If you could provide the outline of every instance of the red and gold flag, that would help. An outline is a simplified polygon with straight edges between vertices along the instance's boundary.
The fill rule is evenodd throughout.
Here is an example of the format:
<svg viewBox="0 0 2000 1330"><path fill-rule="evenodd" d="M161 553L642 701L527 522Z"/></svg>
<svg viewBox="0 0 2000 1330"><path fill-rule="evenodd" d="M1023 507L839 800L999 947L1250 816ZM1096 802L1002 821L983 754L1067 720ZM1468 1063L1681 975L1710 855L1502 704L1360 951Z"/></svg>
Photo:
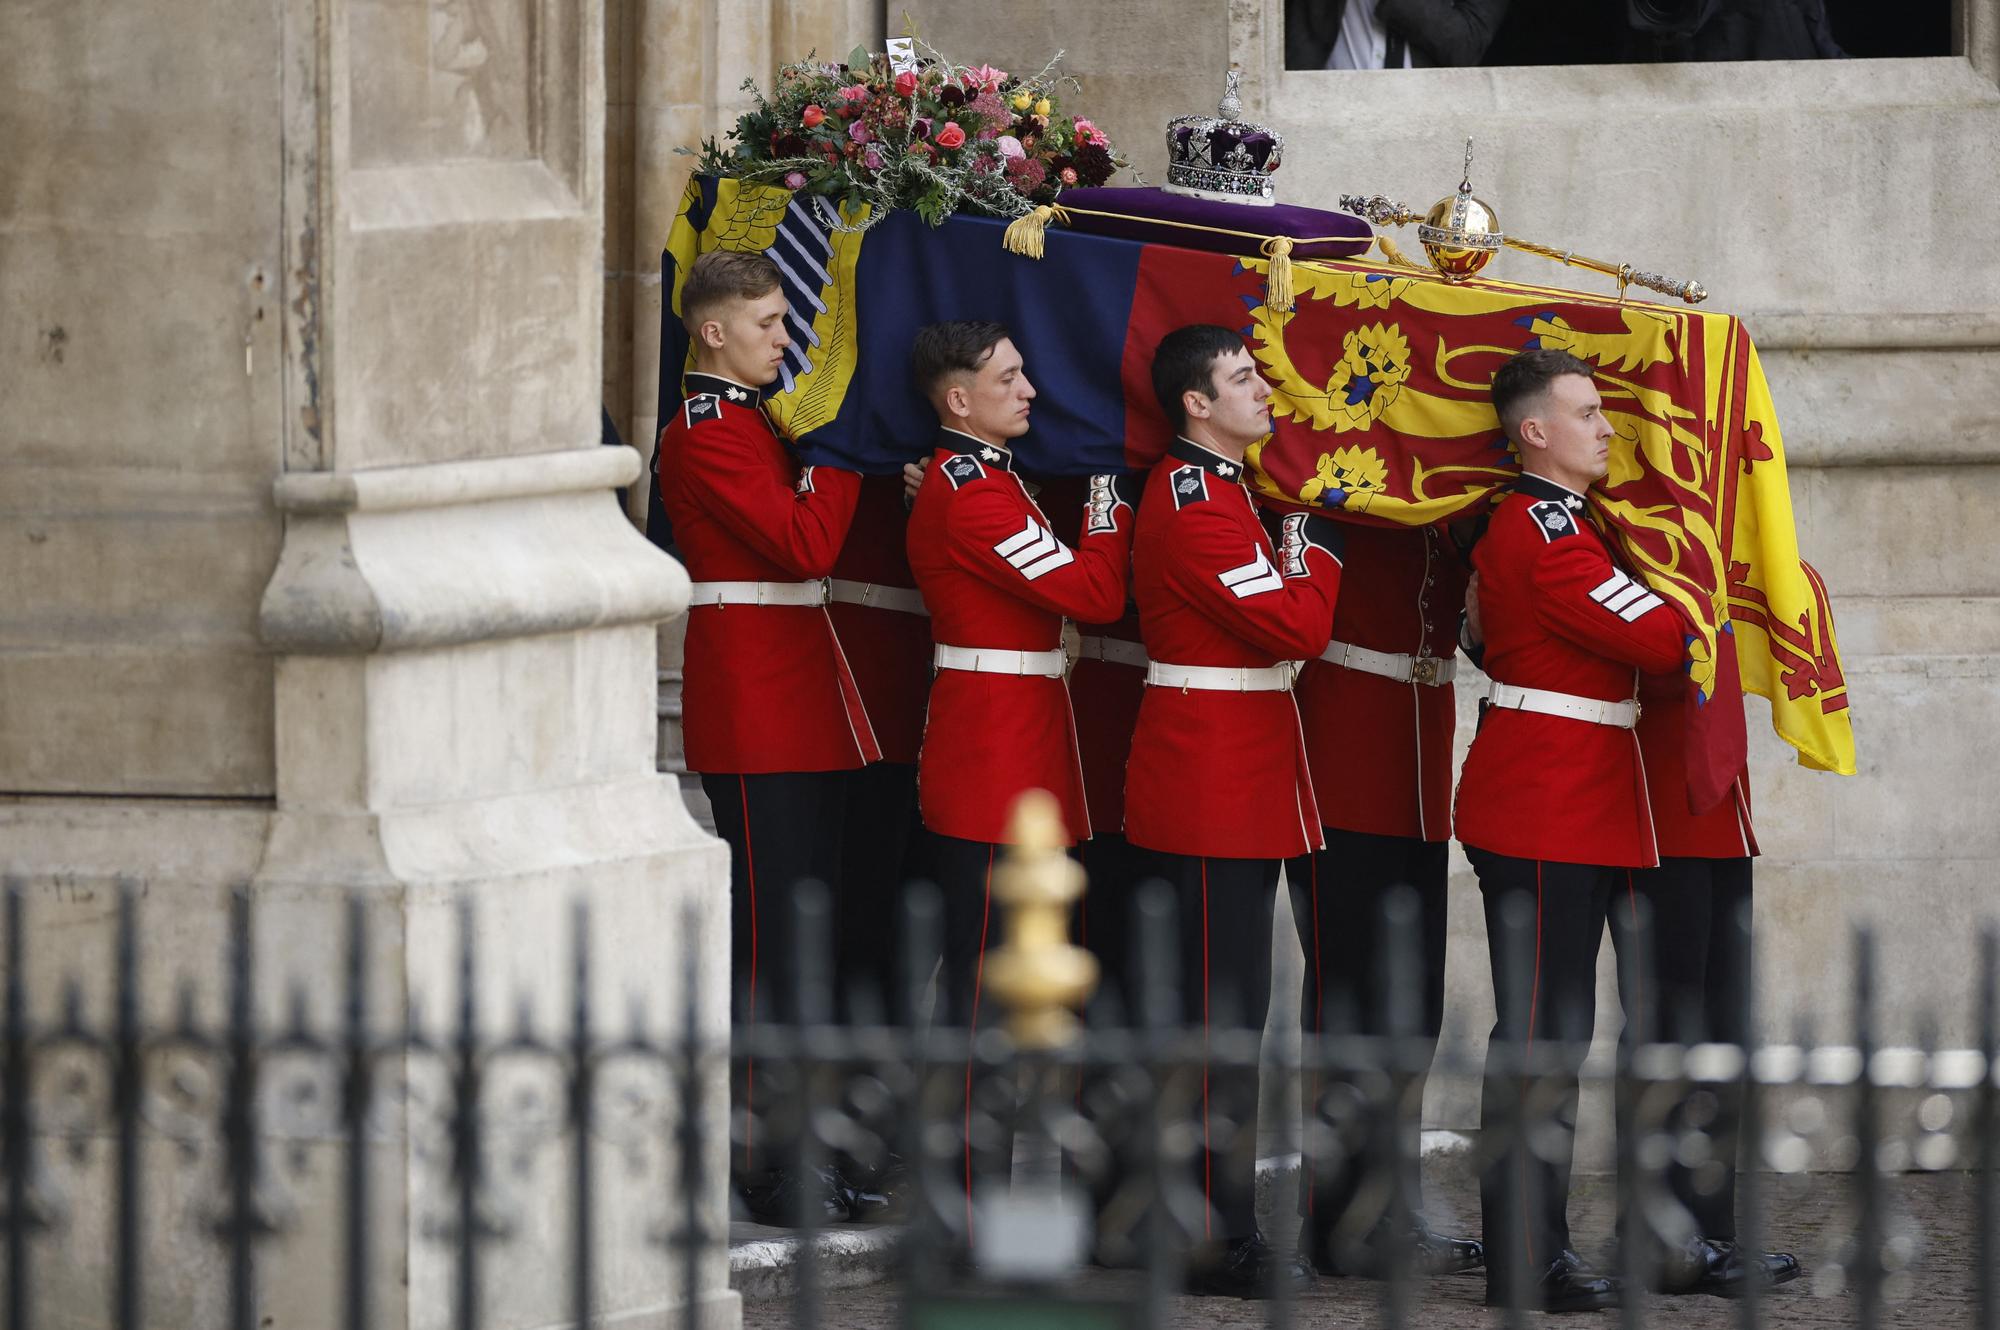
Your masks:
<svg viewBox="0 0 2000 1330"><path fill-rule="evenodd" d="M1341 511L1360 520L1426 523L1477 509L1519 469L1489 398L1492 373L1510 356L1535 346L1564 349L1590 364L1614 430L1609 473L1592 498L1599 518L1646 581L1678 607L1688 628L1688 679L1695 692L1698 766L1689 776L1698 802L1726 787L1742 761L1741 687L1770 699L1774 728L1811 766L1852 775L1856 756L1825 585L1799 556L1775 410L1753 345L1739 320L1729 316L1493 281L1452 284L1404 269L1357 263L1295 264L1296 309L1273 311L1262 300L1263 262L1244 260L1240 278L1252 350L1273 385L1274 434L1251 454L1258 487L1273 497Z"/></svg>

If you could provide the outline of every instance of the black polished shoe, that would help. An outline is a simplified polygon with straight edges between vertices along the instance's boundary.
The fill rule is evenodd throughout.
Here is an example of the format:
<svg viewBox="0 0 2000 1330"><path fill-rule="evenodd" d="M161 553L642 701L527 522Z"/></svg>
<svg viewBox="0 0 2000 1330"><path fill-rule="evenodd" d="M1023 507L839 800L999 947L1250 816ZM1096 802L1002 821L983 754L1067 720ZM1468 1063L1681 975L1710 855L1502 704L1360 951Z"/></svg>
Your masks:
<svg viewBox="0 0 2000 1330"><path fill-rule="evenodd" d="M1301 1250L1310 1254L1314 1270L1323 1276L1371 1279L1390 1279L1398 1254L1386 1219L1378 1223L1363 1241L1343 1250L1326 1235L1304 1228L1301 1235ZM1467 1272L1484 1266L1484 1249L1480 1241L1438 1234L1420 1216L1414 1216L1408 1251L1411 1273L1424 1278Z"/></svg>
<svg viewBox="0 0 2000 1330"><path fill-rule="evenodd" d="M751 1218L757 1223L775 1227L793 1227L799 1222L802 1203L822 1223L846 1223L853 1217L852 1192L834 1168L820 1167L803 1174L790 1170L774 1170L739 1184L739 1194Z"/></svg>
<svg viewBox="0 0 2000 1330"><path fill-rule="evenodd" d="M1282 1258L1259 1233L1250 1238L1214 1245L1191 1254L1186 1280L1186 1291L1196 1295L1262 1299L1274 1296L1282 1280L1296 1292L1310 1287L1315 1280L1310 1264L1299 1257Z"/></svg>
<svg viewBox="0 0 2000 1330"><path fill-rule="evenodd" d="M1620 1298L1621 1286L1618 1279L1591 1271L1574 1251L1565 1249L1543 1271L1520 1300L1526 1309L1554 1313L1602 1310L1615 1306ZM1490 1272L1486 1299L1487 1305L1506 1306L1509 1302L1504 1290L1493 1283Z"/></svg>
<svg viewBox="0 0 2000 1330"><path fill-rule="evenodd" d="M853 1166L841 1168L840 1175L845 1185L851 1220L858 1223L892 1222L904 1218L908 1203L909 1181L907 1167L899 1155L891 1157L877 1170L856 1170Z"/></svg>
<svg viewBox="0 0 2000 1330"><path fill-rule="evenodd" d="M1763 1288L1790 1282L1800 1276L1803 1268L1795 1255L1768 1251L1749 1258L1734 1240L1702 1239L1705 1244L1719 1253L1722 1258L1722 1270L1725 1276L1722 1286L1707 1290L1727 1297L1743 1297L1751 1281L1761 1279Z"/></svg>

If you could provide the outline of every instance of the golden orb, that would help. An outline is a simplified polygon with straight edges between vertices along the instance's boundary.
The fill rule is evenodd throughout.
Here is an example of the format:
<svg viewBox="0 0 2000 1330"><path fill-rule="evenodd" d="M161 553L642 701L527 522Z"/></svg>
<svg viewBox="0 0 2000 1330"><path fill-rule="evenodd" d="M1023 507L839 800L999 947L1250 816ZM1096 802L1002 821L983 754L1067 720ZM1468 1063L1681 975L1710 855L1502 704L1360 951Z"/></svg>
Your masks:
<svg viewBox="0 0 2000 1330"><path fill-rule="evenodd" d="M1457 193L1439 200L1429 211L1418 229L1418 239L1437 271L1453 282L1475 275L1491 261L1505 239L1491 206L1471 194L1467 183Z"/></svg>

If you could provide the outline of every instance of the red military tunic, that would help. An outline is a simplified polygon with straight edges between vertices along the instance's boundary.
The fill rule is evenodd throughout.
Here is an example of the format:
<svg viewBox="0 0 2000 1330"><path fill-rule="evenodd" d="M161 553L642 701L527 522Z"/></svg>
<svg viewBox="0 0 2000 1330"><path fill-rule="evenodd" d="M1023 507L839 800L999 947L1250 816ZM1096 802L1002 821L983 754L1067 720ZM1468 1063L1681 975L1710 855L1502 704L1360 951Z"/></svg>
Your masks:
<svg viewBox="0 0 2000 1330"><path fill-rule="evenodd" d="M1587 516L1584 498L1550 481L1528 474L1494 512L1487 533L1474 550L1486 671L1498 683L1611 702L1633 700L1638 673L1677 673L1683 664L1684 632L1674 609L1617 566L1608 542ZM1653 867L1658 859L1638 738L1632 730L1565 716L1488 706L1463 769L1457 795L1456 834L1465 845L1516 858L1623 867Z"/></svg>
<svg viewBox="0 0 2000 1330"><path fill-rule="evenodd" d="M1450 839L1452 763L1457 701L1452 683L1420 683L1314 658L1305 665L1296 688L1322 824L1348 831L1437 842ZM1443 528L1379 528L1354 523L1346 526L1341 587L1332 627L1333 642L1411 659L1412 672L1426 678L1455 657L1457 625L1470 569Z"/></svg>
<svg viewBox="0 0 2000 1330"><path fill-rule="evenodd" d="M1315 544L1287 551L1281 565L1241 481L1242 466L1186 439L1176 439L1149 477L1134 539L1133 588L1147 654L1156 665L1263 668L1314 656L1326 647L1341 579L1339 559ZM1283 860L1322 845L1321 826L1296 705L1290 691L1237 691L1148 686L1141 705L1127 770L1125 832L1130 841L1145 848L1188 856Z"/></svg>
<svg viewBox="0 0 2000 1330"><path fill-rule="evenodd" d="M1649 675L1641 680L1642 710L1636 730L1642 754L1659 854L1663 857L1726 859L1754 856L1759 853L1752 823L1747 766L1740 771L1719 803L1700 813L1691 811L1685 765L1688 710L1693 705L1686 677Z"/></svg>
<svg viewBox="0 0 2000 1330"><path fill-rule="evenodd" d="M1081 769L1093 828L1098 835L1123 832L1124 782L1137 715L1145 689L1145 653L1137 614L1128 603L1122 616L1105 624L1078 623L1080 652L1071 669L1068 684L1075 715ZM1063 477L1050 480L1039 497L1043 508L1053 514L1059 526L1066 526L1082 514L1092 486L1089 477Z"/></svg>
<svg viewBox="0 0 2000 1330"><path fill-rule="evenodd" d="M854 513L861 477L847 471L800 466L761 410L758 391L715 376L691 373L685 382L691 394L660 436L660 490L683 562L694 582L796 583L826 577ZM689 609L683 694L688 768L703 773L803 772L853 769L880 758L880 752L830 618L822 605L697 604Z"/></svg>
<svg viewBox="0 0 2000 1330"><path fill-rule="evenodd" d="M1014 470L1010 450L946 429L913 507L907 532L910 566L932 617L934 641L943 646L1031 652L1060 651L1063 617L1097 620L1115 617L1125 600L1132 514L1087 515L1084 532L1074 548L1062 543ZM1060 800L1070 838L1087 839L1091 825L1080 770L1069 694L1062 678L944 668L933 679L918 776L920 805L925 825L938 834L974 841L1001 842L1014 798L1029 788L1048 789Z"/></svg>
<svg viewBox="0 0 2000 1330"><path fill-rule="evenodd" d="M931 674L931 626L908 563L905 540L908 517L901 475L864 477L852 525L832 569L832 598L828 608L886 762L905 764L917 763Z"/></svg>

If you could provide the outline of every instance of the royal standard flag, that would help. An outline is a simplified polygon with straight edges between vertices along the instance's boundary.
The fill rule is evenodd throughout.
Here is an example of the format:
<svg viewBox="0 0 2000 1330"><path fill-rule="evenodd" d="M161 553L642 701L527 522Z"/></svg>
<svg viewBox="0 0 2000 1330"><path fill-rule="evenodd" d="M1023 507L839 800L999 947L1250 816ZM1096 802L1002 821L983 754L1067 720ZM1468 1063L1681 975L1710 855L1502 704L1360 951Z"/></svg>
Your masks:
<svg viewBox="0 0 2000 1330"><path fill-rule="evenodd" d="M1450 284L1425 271L1356 262L1294 263L1294 308L1266 304L1266 261L1057 230L1038 261L1004 251L1001 222L957 216L936 229L900 212L863 231L810 195L703 176L691 182L663 259L662 414L666 418L690 359L678 312L678 279L697 255L714 248L763 251L779 263L790 304L793 351L768 401L773 417L805 459L887 474L930 448L935 417L908 384L908 351L918 327L945 318L997 319L1011 328L1039 392L1032 431L1015 445L1023 470L1065 475L1148 465L1163 452L1168 430L1151 392L1147 365L1160 336L1183 323L1219 323L1241 331L1273 387L1273 435L1252 449L1254 484L1272 500L1333 510L1354 521L1423 524L1478 513L1519 469L1489 400L1491 374L1511 354L1534 346L1566 349L1591 365L1615 431L1610 472L1594 497L1598 516L1636 570L1678 609L1686 627L1688 683L1696 700L1690 782L1695 807L1711 804L1742 764L1742 687L1769 699L1774 728L1810 766L1852 774L1856 757L1826 588L1799 555L1775 409L1749 336L1735 317L1492 280Z"/></svg>

